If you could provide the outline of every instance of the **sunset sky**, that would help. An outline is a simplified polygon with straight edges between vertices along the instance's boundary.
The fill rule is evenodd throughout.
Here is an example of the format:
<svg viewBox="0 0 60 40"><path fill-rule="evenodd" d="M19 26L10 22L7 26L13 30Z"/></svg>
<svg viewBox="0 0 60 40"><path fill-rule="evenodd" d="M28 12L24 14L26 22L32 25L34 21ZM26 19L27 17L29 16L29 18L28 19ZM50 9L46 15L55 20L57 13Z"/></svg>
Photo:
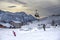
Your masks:
<svg viewBox="0 0 60 40"><path fill-rule="evenodd" d="M23 11L29 14L30 14L34 15L35 13L36 8L37 9L40 15L40 16L45 17L43 16L48 16L53 14L57 14L60 13L59 11L60 9L60 0L0 0L0 10L3 10L13 12L18 12Z"/></svg>

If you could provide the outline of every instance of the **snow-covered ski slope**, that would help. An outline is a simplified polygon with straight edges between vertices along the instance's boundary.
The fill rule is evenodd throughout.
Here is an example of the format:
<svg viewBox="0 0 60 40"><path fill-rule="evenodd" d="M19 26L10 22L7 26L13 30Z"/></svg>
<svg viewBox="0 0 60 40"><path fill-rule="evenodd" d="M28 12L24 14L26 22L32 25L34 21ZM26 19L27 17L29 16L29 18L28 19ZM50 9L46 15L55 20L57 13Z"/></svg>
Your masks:
<svg viewBox="0 0 60 40"><path fill-rule="evenodd" d="M21 31L20 29L0 29L0 40L60 40L60 28L46 28L46 31L44 31L43 29L40 29L40 30L35 30L34 29L29 31ZM13 31L16 33L16 36L14 36ZM34 31L33 31L34 30Z"/></svg>

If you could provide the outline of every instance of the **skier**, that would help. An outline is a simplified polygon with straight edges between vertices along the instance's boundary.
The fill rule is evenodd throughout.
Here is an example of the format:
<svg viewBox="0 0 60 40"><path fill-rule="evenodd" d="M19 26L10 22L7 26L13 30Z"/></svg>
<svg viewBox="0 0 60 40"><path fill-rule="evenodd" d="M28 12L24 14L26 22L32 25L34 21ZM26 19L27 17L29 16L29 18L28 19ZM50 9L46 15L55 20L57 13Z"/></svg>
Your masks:
<svg viewBox="0 0 60 40"><path fill-rule="evenodd" d="M12 26L9 27L12 28Z"/></svg>
<svg viewBox="0 0 60 40"><path fill-rule="evenodd" d="M43 26L44 31L46 31L45 27L46 27L44 23Z"/></svg>
<svg viewBox="0 0 60 40"><path fill-rule="evenodd" d="M16 33L13 31L14 36L16 36Z"/></svg>

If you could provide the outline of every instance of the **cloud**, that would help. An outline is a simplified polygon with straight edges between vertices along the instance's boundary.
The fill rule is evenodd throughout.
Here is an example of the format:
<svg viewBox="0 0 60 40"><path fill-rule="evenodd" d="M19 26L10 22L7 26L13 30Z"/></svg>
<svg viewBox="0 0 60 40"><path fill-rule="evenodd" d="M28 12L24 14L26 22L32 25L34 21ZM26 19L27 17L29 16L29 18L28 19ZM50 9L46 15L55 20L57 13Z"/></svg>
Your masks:
<svg viewBox="0 0 60 40"><path fill-rule="evenodd" d="M13 8L17 6L15 6L8 6L8 8Z"/></svg>
<svg viewBox="0 0 60 40"><path fill-rule="evenodd" d="M47 0L45 1L43 1L35 2L34 5L32 3L33 6L31 7L35 9L33 10L37 9L41 17L42 16L48 16L53 14L57 14L60 13L60 10L59 12L60 8L59 4L60 6L60 1L58 0L52 0L54 1L50 0L52 1Z"/></svg>
<svg viewBox="0 0 60 40"><path fill-rule="evenodd" d="M0 0L1 1L12 3L24 4L27 4L25 2L18 0Z"/></svg>
<svg viewBox="0 0 60 40"><path fill-rule="evenodd" d="M60 5L57 5L53 6L45 8L50 14L60 14Z"/></svg>
<svg viewBox="0 0 60 40"><path fill-rule="evenodd" d="M33 10L32 11L37 9L41 17L42 16L48 16L54 14L60 13L59 9L60 11L60 0L0 0L0 1L4 1L16 4L16 3L21 4L25 5L23 6L25 7L29 7L31 9L29 10ZM12 8L13 8L13 7L12 6ZM28 10L28 9L27 8L27 10ZM35 15L35 12L34 13Z"/></svg>
<svg viewBox="0 0 60 40"><path fill-rule="evenodd" d="M17 0L14 1L22 4L26 4L27 3Z"/></svg>

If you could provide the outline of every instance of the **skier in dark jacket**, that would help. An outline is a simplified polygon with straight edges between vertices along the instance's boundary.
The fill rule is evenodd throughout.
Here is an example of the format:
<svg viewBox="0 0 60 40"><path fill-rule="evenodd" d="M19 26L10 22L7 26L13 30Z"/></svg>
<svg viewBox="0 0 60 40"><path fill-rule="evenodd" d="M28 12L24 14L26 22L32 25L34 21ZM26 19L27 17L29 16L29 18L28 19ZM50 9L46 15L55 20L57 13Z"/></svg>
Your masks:
<svg viewBox="0 0 60 40"><path fill-rule="evenodd" d="M43 23L43 27L44 31L46 31L45 27L47 26L44 24Z"/></svg>

